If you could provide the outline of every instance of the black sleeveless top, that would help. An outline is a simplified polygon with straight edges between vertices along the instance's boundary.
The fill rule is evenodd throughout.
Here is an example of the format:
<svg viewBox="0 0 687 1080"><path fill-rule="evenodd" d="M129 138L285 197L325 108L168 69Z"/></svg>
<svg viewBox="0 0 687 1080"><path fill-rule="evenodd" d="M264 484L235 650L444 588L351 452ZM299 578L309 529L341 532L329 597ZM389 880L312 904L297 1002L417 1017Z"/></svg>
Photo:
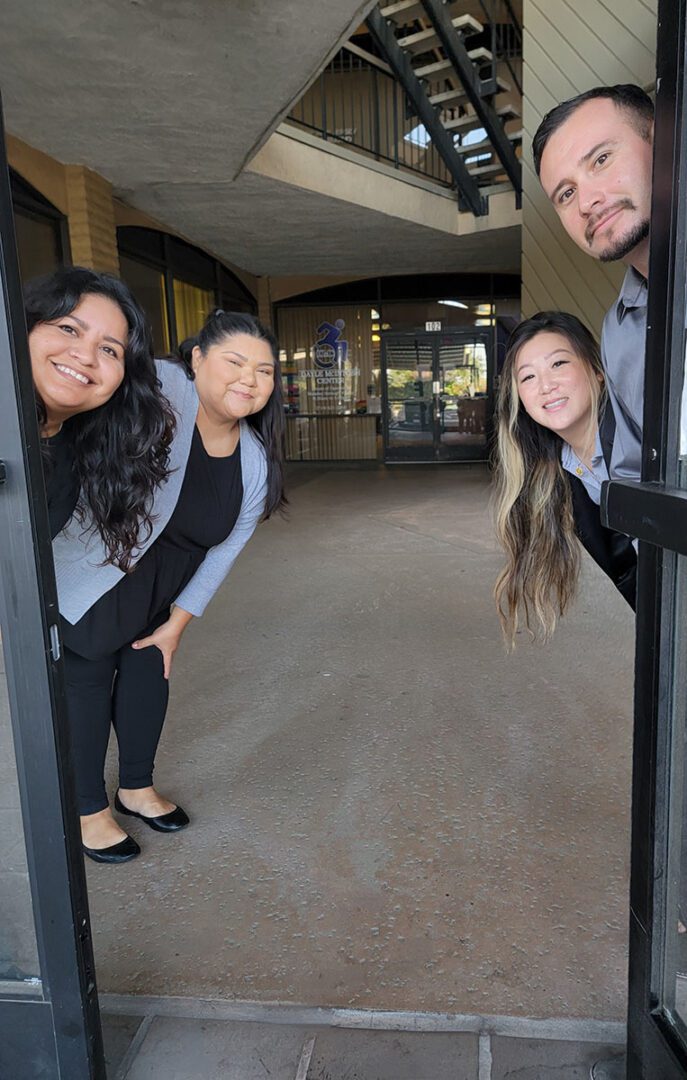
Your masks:
<svg viewBox="0 0 687 1080"><path fill-rule="evenodd" d="M79 490L78 478L73 466L73 456L70 441L65 424L56 435L41 440L44 476L46 489L51 540L58 535L72 516L78 500Z"/></svg>
<svg viewBox="0 0 687 1080"><path fill-rule="evenodd" d="M171 605L201 565L208 550L224 541L232 531L240 512L243 495L240 446L228 457L211 457L205 449L199 431L195 428L189 457L177 505L165 529L140 559L132 571L93 605L75 625L62 621L62 636L66 647L88 659L97 659L109 655L145 634L152 624L164 622Z"/></svg>

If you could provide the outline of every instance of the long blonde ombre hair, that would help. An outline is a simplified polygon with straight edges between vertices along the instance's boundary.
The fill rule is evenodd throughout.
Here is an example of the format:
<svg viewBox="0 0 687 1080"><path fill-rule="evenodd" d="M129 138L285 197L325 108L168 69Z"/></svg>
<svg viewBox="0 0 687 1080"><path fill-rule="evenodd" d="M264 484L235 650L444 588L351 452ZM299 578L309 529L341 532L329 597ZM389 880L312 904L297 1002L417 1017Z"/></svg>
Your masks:
<svg viewBox="0 0 687 1080"><path fill-rule="evenodd" d="M495 584L494 595L507 647L512 650L522 620L532 639L550 640L558 619L565 613L576 593L580 567L580 546L575 529L571 489L561 462L562 438L530 417L520 401L516 373L517 357L523 345L542 332L560 333L585 364L592 395L591 426L593 436L604 401L603 373L598 346L592 334L575 316L561 312L541 312L519 324L510 336L497 397L495 523L497 536L506 553L506 563Z"/></svg>

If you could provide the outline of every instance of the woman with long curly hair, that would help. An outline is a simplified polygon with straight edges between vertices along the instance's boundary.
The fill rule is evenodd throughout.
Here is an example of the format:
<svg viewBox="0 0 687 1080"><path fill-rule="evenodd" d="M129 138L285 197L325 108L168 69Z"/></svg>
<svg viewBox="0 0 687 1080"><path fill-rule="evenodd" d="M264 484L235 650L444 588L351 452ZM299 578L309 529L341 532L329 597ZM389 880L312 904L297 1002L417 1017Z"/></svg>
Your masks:
<svg viewBox="0 0 687 1080"><path fill-rule="evenodd" d="M27 283L24 298L30 358L44 453L51 535L56 536L75 511L79 520L88 521L101 538L107 560L126 570L142 533L151 530L150 507L153 491L166 478L169 447L174 422L171 410L160 393L148 324L143 312L124 283L114 276L81 267L66 267Z"/></svg>
<svg viewBox="0 0 687 1080"><path fill-rule="evenodd" d="M597 344L589 330L575 316L561 312L541 312L521 323L511 334L500 382L497 404L496 481L496 533L508 559L495 585L495 598L506 642L512 649L521 620L532 636L548 640L576 594L580 568L580 541L633 607L635 597L636 555L632 540L601 525L599 506L602 482L608 479L606 460L612 438L612 414L605 410L604 375Z"/></svg>
<svg viewBox="0 0 687 1080"><path fill-rule="evenodd" d="M170 452L168 480L156 490L149 517L152 526L132 554L128 574L108 560L102 536L71 523L55 541L54 547L65 651L66 679L84 852L96 862L125 862L139 854L140 847L113 818L104 781L104 763L111 727L115 728L119 750L119 785L113 802L118 814L138 818L155 831L173 833L190 823L184 809L160 795L153 784L154 760L168 705L168 680L174 655L190 619L201 616L259 522L283 506L283 406L277 343L272 334L252 315L217 310L210 316L196 339L185 343L180 358L155 361L163 392L175 411L176 426Z"/></svg>

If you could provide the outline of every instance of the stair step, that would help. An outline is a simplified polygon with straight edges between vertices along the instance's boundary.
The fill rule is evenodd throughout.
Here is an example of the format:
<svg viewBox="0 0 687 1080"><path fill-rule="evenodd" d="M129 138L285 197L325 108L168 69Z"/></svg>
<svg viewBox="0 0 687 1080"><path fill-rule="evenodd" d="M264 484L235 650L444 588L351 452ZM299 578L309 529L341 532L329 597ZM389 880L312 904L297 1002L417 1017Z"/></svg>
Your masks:
<svg viewBox="0 0 687 1080"><path fill-rule="evenodd" d="M491 63L493 59L493 55L491 51L482 45L481 47L471 50L468 54L473 63Z"/></svg>
<svg viewBox="0 0 687 1080"><path fill-rule="evenodd" d="M418 78L423 78L429 75L453 69L450 61L446 59L433 62L413 69ZM485 58L481 53L487 53L489 61L491 60L491 54L488 50L481 48L473 50L467 53L473 61L480 62L484 62Z"/></svg>
<svg viewBox="0 0 687 1080"><path fill-rule="evenodd" d="M470 175L477 177L490 175L505 172L505 170L500 160L496 159L495 161L482 165L467 166L467 169Z"/></svg>
<svg viewBox="0 0 687 1080"><path fill-rule="evenodd" d="M496 181L495 183L480 186L480 193L484 196L489 196L493 194L498 194L504 192L513 192L513 187L509 181Z"/></svg>
<svg viewBox="0 0 687 1080"><path fill-rule="evenodd" d="M473 154L480 154L488 151L494 153L494 148L488 139L477 143L466 145L455 146L456 151L461 155L470 156ZM522 130L514 132L507 133L507 138L512 142L522 142Z"/></svg>
<svg viewBox="0 0 687 1080"><path fill-rule="evenodd" d="M398 0L385 6L379 10L381 14L385 19L392 19L400 25L406 24L414 19L427 17L420 0ZM455 25L458 19L462 19L463 23L459 28L465 36L483 32L484 25L472 16L459 16L453 20Z"/></svg>
<svg viewBox="0 0 687 1080"><path fill-rule="evenodd" d="M418 12L423 11L420 0L398 0L398 2L392 3L380 9L381 14L385 19L395 18L398 16L405 18L406 14L415 8Z"/></svg>
<svg viewBox="0 0 687 1080"><path fill-rule="evenodd" d="M432 104L444 106L451 102L459 103L467 97L463 86L431 95L429 100ZM510 92L512 88L510 84L501 77L497 77L497 93L506 92Z"/></svg>
<svg viewBox="0 0 687 1080"><path fill-rule="evenodd" d="M400 47L410 52L424 51L432 40L438 41L436 33L432 27L403 37L397 38L397 42ZM482 25L470 15L461 15L452 19L453 26L464 35L481 33L483 29Z"/></svg>
<svg viewBox="0 0 687 1080"><path fill-rule="evenodd" d="M441 60L419 67L413 69L418 78L422 78L442 71L452 70L452 66L450 60Z"/></svg>
<svg viewBox="0 0 687 1080"><path fill-rule="evenodd" d="M474 111L462 117L456 119L443 121L443 126L450 131L466 131L479 126L484 126L481 120ZM504 121L519 117L519 112L511 105L506 105L498 107L495 111Z"/></svg>

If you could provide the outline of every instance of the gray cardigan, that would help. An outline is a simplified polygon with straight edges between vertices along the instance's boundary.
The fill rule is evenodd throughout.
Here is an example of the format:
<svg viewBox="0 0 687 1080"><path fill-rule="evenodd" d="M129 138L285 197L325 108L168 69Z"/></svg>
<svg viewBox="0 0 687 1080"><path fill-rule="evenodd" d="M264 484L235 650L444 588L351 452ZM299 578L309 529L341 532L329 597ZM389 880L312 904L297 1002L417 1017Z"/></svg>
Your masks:
<svg viewBox="0 0 687 1080"><path fill-rule="evenodd" d="M252 534L263 512L267 488L267 466L265 450L249 425L241 420L239 441L243 486L243 498L238 519L228 538L208 551L203 562L191 580L176 599L178 606L199 617L231 568L236 558ZM107 553L97 531L85 530L73 519L52 542L60 612L69 623L76 623L95 602L123 578L124 572L106 561ZM177 504L190 451L199 403L195 386L181 366L172 362L157 360L156 364L163 392L173 407L177 418L176 432L170 450L170 475L155 493L152 510L154 521L151 536L137 551L135 562L151 546L165 528Z"/></svg>

